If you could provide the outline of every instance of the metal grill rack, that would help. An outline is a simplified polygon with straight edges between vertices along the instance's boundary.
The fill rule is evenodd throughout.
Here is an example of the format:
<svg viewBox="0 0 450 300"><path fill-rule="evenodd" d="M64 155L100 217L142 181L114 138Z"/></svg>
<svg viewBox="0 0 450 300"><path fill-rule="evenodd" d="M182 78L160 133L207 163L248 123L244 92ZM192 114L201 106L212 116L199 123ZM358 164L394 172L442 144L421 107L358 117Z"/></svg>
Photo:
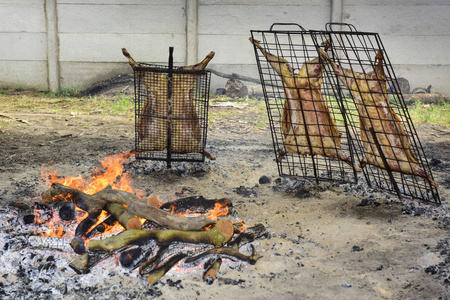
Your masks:
<svg viewBox="0 0 450 300"><path fill-rule="evenodd" d="M363 177L371 187L376 187L397 194L400 199L404 196L440 204L439 194L424 152L408 112L390 61L378 34L357 31L352 24L328 23L325 31L307 31L296 23L273 24L269 31L252 30L251 35L254 42L254 49L265 98L279 174L321 180L331 180L357 183L358 177ZM328 151L318 151L319 147L324 149L330 122L320 116L328 113L332 116L340 137L340 145L335 139L334 147L328 147ZM273 30L279 26L298 26L293 30ZM341 155L335 155L341 149L353 164L353 168ZM321 84L310 82L318 77L322 79ZM303 66L309 66L306 72L300 71ZM308 105L314 102L326 105ZM304 149L301 145L309 147L309 151ZM317 142L317 138L322 138L323 142Z"/></svg>
<svg viewBox="0 0 450 300"><path fill-rule="evenodd" d="M138 153L135 158L140 159L167 161L167 167L171 168L171 162L176 161L203 162L205 158L205 149L207 136L208 112L210 81L210 72L205 70L191 70L173 66L172 46L169 50L169 66L142 64L134 68L135 98L135 147Z"/></svg>
<svg viewBox="0 0 450 300"><path fill-rule="evenodd" d="M357 176L353 166L355 161L353 143L343 108L333 89L335 77L323 72L323 63L311 34L299 25L287 23L275 23L268 31L252 30L251 34L261 81L263 89L278 169L280 175L295 176L312 179L317 182L327 180L356 183Z"/></svg>
<svg viewBox="0 0 450 300"><path fill-rule="evenodd" d="M327 53L329 58L325 72L336 77L339 82L339 92L342 104L349 120L350 132L356 133L352 138L358 145L356 155L364 167L362 169L365 179L370 186L380 188L397 194L399 198L406 196L439 204L441 203L437 189L427 160L416 131L410 117L392 66L378 33L360 32L351 24L333 23L327 23L326 28L327 38L332 42ZM324 42L325 36L322 32L312 32L317 47Z"/></svg>

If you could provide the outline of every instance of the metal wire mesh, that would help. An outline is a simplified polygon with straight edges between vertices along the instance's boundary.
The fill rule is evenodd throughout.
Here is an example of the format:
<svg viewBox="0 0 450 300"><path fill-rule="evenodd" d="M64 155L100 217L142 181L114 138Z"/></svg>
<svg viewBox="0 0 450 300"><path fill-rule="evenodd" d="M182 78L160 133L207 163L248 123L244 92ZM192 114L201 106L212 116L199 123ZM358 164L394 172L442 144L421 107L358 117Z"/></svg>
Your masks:
<svg viewBox="0 0 450 300"><path fill-rule="evenodd" d="M329 59L325 72L337 77L343 106L348 117L351 132L356 133L352 138L357 141L357 156L363 169L364 177L370 186L384 189L397 194L400 199L403 195L440 204L439 194L424 152L409 114L393 69L378 33L358 32L352 24L336 24L330 23L326 25L327 38L332 42L328 52ZM322 32L312 33L317 46L324 42L324 36ZM337 27L342 27L337 31L333 29Z"/></svg>
<svg viewBox="0 0 450 300"><path fill-rule="evenodd" d="M141 66L134 68L135 81L135 147L138 152L136 159L165 160L169 169L172 161L182 161L203 162L205 158L205 148L207 136L209 94L210 86L210 72L202 70L186 70L179 67L164 66L147 64L140 64Z"/></svg>
<svg viewBox="0 0 450 300"><path fill-rule="evenodd" d="M326 24L326 31L307 31L297 24L273 24L269 31L251 30L252 40L265 98L279 174L324 180L354 182L358 180L357 171L361 171L369 186L380 188L397 194L399 198L406 196L439 204L440 198L422 147L408 112L391 64L378 34L357 31L352 24ZM273 30L274 25L297 25L296 30ZM338 26L339 31L333 29Z"/></svg>
<svg viewBox="0 0 450 300"><path fill-rule="evenodd" d="M324 76L322 59L319 55L311 35L300 26L300 30L276 30L262 31L252 30L251 33L261 81L264 92L278 170L280 175L297 176L317 180L331 180L347 182L356 182L357 178L354 167L354 147L348 128L342 106L332 89L334 76Z"/></svg>

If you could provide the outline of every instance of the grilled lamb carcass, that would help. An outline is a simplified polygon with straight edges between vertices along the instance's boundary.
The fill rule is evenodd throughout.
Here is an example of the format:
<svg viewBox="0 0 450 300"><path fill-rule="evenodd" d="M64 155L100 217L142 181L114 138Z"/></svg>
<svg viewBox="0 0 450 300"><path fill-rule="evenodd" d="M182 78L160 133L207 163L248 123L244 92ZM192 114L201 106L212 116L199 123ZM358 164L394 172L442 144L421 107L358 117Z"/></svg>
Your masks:
<svg viewBox="0 0 450 300"><path fill-rule="evenodd" d="M140 149L135 149L139 152L146 151L161 151L167 148L168 96L168 77L160 73L135 70L136 67L142 67L142 65L136 62L131 56L126 49L122 49L123 54L129 61L131 66L135 71L137 75L146 88L147 94L147 98L144 104L142 111L138 117L138 135L141 140L143 145ZM192 98L193 89L200 75L194 74L188 74L174 73L172 77L172 84L173 88L172 92L171 137L171 153L202 153L212 160L216 159L202 147L201 143L202 135L199 123L199 119ZM215 52L210 52L203 61L197 64L190 66L179 67L179 69L190 70L204 70L209 62L214 56Z"/></svg>
<svg viewBox="0 0 450 300"><path fill-rule="evenodd" d="M374 71L367 73L358 73L350 69L346 69L333 62L324 51L320 49L321 56L329 62L338 78L349 91L355 100L359 117L361 138L365 149L365 156L361 163L361 168L368 164L373 165L384 169L388 169L405 174L412 174L427 179L434 187L439 185L420 167L416 157L411 148L400 117L393 111L389 103L388 95L386 87L386 78L383 67L383 55L381 51L378 51L375 57L375 62ZM375 132L376 138L388 165L386 167L379 152L371 130Z"/></svg>
<svg viewBox="0 0 450 300"><path fill-rule="evenodd" d="M286 98L284 103L284 107L281 118L281 125L284 142L284 149L281 149L277 160L281 161L286 153L297 153L301 155L320 155L326 157L340 159L354 167L350 158L344 152L341 148L341 137L336 125L335 121L329 111L321 92L322 76L324 70L318 58L305 62L297 74L295 69L288 63L286 59L278 57L270 53L260 46L260 41L254 40L250 37L250 41L259 49L273 69L281 78Z"/></svg>

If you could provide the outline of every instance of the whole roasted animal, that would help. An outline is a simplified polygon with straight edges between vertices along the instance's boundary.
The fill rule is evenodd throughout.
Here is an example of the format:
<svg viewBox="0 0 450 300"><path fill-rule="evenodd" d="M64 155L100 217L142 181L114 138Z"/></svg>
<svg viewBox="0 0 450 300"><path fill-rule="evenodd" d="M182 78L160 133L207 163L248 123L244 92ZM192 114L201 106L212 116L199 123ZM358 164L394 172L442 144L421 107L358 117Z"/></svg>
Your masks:
<svg viewBox="0 0 450 300"><path fill-rule="evenodd" d="M281 161L286 153L297 153L301 155L320 155L325 157L341 159L353 167L352 161L344 152L341 148L341 137L334 119L330 113L321 92L322 76L324 69L318 57L310 61L306 61L298 72L291 66L286 59L276 56L267 51L260 45L260 41L254 40L251 37L250 40L262 53L270 65L281 78L286 98L284 103L284 107L281 118L281 127L284 140L284 147L280 152L277 160Z"/></svg>
<svg viewBox="0 0 450 300"><path fill-rule="evenodd" d="M137 67L144 67L134 60L124 47L121 52L128 59L131 66L141 81L146 87L147 97L142 110L138 115L137 128L138 126L138 135L141 142L138 152L147 151L161 151L167 148L168 129L168 117L170 117L171 149L171 153L202 153L212 161L216 158L205 150L201 143L202 135L199 120L192 96L193 89L200 75L189 73L184 74L180 73L173 73L172 80L171 116L168 116L168 77L162 73L141 70ZM204 70L209 62L214 56L215 52L210 52L203 61L195 65L179 67L178 69L187 70Z"/></svg>
<svg viewBox="0 0 450 300"><path fill-rule="evenodd" d="M343 68L328 57L325 51L320 49L321 56L328 61L341 82L348 89L355 100L359 117L361 139L363 143L365 151L365 156L361 162L361 168L368 164L373 165L384 169L388 169L405 174L417 175L426 179L434 186L439 186L420 166L415 155L412 150L403 126L403 122L390 106L386 86L386 78L383 66L383 55L381 51L378 51L375 57L374 71L366 73L358 73L350 69ZM378 149L377 141L387 162L386 166ZM373 133L375 133L376 142Z"/></svg>

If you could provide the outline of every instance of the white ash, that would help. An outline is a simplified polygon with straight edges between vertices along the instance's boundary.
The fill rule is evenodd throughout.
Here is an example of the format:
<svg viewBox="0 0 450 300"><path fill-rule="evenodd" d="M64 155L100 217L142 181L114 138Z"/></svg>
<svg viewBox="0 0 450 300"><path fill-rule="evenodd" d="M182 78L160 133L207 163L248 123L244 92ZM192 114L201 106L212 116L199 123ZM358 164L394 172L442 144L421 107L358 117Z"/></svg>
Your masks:
<svg viewBox="0 0 450 300"><path fill-rule="evenodd" d="M78 255L73 252L69 245L71 238L44 237L37 235L37 227L45 227L45 225L23 224L17 216L17 212L12 209L0 211L0 276L0 299L10 300L25 299L93 299L97 300L108 299L149 299L161 297L162 293L158 288L167 284L170 288L178 289L182 288L182 279L188 276L201 277L203 270L203 260L197 266L184 266L182 262L165 275L156 286L150 286L145 278L140 276L138 269L129 270L121 266L119 259L119 252L93 266L87 274L78 274L69 265ZM196 254L212 247L208 245L174 245L170 246L175 249L179 248L190 254ZM247 267L248 263L225 259L220 271L225 273L227 269L241 269ZM74 226L69 221L66 226ZM245 247L242 247L242 253L246 252Z"/></svg>

